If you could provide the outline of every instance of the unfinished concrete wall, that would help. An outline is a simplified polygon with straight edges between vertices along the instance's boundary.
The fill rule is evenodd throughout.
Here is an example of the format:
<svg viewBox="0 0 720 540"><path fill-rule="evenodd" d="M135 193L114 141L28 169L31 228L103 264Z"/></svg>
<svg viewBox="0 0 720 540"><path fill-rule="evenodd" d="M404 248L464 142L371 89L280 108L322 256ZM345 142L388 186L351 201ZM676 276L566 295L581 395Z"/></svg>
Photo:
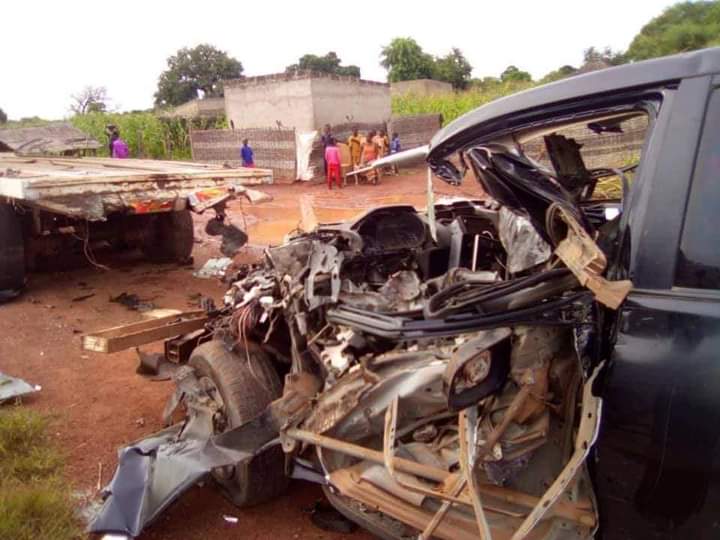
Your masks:
<svg viewBox="0 0 720 540"><path fill-rule="evenodd" d="M315 129L311 80L302 74L279 74L228 81L224 82L225 109L228 121L238 129L276 127L278 120L285 128L294 128L300 131L310 131Z"/></svg>
<svg viewBox="0 0 720 540"><path fill-rule="evenodd" d="M290 73L224 81L226 118L238 129L276 126L278 121L285 127L292 128L305 132L320 129L325 123L336 124L348 122L348 116L353 122L366 123L382 123L390 118L390 97L388 84L361 80L356 78L306 72Z"/></svg>
<svg viewBox="0 0 720 540"><path fill-rule="evenodd" d="M390 88L392 96L410 94L421 96L438 94L452 92L453 89L450 83L428 79L417 79L419 80L402 81L391 83Z"/></svg>
<svg viewBox="0 0 720 540"><path fill-rule="evenodd" d="M433 135L439 130L442 124L442 115L438 114L424 114L409 116L393 117L389 125L389 133L397 132L400 138L402 149L407 150L428 144Z"/></svg>
<svg viewBox="0 0 720 540"><path fill-rule="evenodd" d="M334 125L348 123L380 124L389 120L391 113L391 105L389 85L382 83L362 80L350 77L316 77L312 79L312 90L315 128L320 128L326 124Z"/></svg>
<svg viewBox="0 0 720 540"><path fill-rule="evenodd" d="M273 169L274 180L294 180L296 171L295 138L295 131L291 129L255 129L233 130L193 130L190 135L191 145L194 160L208 163L221 164L227 163L232 166L241 166L240 150L243 138L248 138L255 155L255 163L257 167Z"/></svg>
<svg viewBox="0 0 720 540"><path fill-rule="evenodd" d="M215 98L195 99L173 108L173 109L162 114L163 116L172 117L195 118L211 118L220 117L225 114L225 105L224 98Z"/></svg>

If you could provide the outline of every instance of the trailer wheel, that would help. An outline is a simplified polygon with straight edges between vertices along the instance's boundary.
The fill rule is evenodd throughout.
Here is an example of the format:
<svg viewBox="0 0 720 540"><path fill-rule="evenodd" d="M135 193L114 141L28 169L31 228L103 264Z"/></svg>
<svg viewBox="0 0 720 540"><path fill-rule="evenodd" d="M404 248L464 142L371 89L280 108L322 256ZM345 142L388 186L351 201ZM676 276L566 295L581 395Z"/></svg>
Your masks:
<svg viewBox="0 0 720 540"><path fill-rule="evenodd" d="M197 347L190 356L189 365L194 368L197 378L207 377L215 386L222 399L226 425L222 431L236 427L258 416L269 403L281 395L282 389L279 377L265 353L253 344L236 352L229 351L224 343L218 340L212 340ZM215 471L213 476L230 500L239 507L251 506L272 499L285 491L289 481L284 471L284 453L278 444L265 450L243 466L237 465L229 471Z"/></svg>
<svg viewBox="0 0 720 540"><path fill-rule="evenodd" d="M153 262L183 262L188 260L192 252L194 243L194 232L192 215L189 210L184 210L156 214L151 220L148 231L143 241L142 250L146 257Z"/></svg>
<svg viewBox="0 0 720 540"><path fill-rule="evenodd" d="M4 203L0 203L0 302L11 299L18 295L25 284L25 254L24 241L21 223L19 217L11 205Z"/></svg>

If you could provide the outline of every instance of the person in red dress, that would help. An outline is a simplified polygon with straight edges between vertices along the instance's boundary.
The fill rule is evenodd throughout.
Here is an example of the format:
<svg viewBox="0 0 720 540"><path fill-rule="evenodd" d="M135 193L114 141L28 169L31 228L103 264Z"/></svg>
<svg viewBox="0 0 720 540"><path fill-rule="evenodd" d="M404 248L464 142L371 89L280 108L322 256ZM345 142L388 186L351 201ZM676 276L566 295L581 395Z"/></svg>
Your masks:
<svg viewBox="0 0 720 540"><path fill-rule="evenodd" d="M330 137L325 150L325 161L327 164L327 175L328 189L332 189L333 179L337 184L338 188L342 188L341 173L341 154L334 138Z"/></svg>

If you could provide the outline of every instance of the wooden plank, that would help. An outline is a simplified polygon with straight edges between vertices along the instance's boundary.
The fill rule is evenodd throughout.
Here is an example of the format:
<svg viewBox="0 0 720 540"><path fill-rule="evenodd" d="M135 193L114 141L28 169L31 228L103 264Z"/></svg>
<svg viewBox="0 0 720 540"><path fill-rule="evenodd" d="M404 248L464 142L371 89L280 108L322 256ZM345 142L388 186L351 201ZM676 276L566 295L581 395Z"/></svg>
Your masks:
<svg viewBox="0 0 720 540"><path fill-rule="evenodd" d="M204 311L191 311L111 328L91 334L84 335L82 339L82 348L88 351L104 353L112 353L191 332L203 328L208 319Z"/></svg>

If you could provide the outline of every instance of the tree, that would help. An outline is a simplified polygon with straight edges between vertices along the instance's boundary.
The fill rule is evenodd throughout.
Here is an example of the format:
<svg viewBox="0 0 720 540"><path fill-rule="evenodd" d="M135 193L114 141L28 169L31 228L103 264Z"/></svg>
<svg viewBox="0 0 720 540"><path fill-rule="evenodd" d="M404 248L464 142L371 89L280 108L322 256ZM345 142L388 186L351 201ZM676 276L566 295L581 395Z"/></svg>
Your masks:
<svg viewBox="0 0 720 540"><path fill-rule="evenodd" d="M105 87L95 87L87 85L78 93L71 96L72 102L69 109L76 114L85 114L95 112L105 112L107 108L107 103L109 99L107 95L107 91Z"/></svg>
<svg viewBox="0 0 720 540"><path fill-rule="evenodd" d="M0 110L0 125L3 124L7 123L8 119L7 115L1 107Z"/></svg>
<svg viewBox="0 0 720 540"><path fill-rule="evenodd" d="M519 68L513 65L510 65L504 70L500 76L500 80L503 82L514 81L532 81L532 76L528 72L520 70Z"/></svg>
<svg viewBox="0 0 720 540"><path fill-rule="evenodd" d="M451 52L444 56L435 59L434 78L451 83L455 89L464 89L467 87L471 77L472 67L460 50L456 48L452 48Z"/></svg>
<svg viewBox="0 0 720 540"><path fill-rule="evenodd" d="M287 66L286 72L291 73L301 71L311 71L345 76L360 77L360 67L353 65L341 66L341 60L336 53L332 51L323 56L319 56L312 54L305 54L299 59L298 63Z"/></svg>
<svg viewBox="0 0 720 540"><path fill-rule="evenodd" d="M720 1L682 2L669 7L660 15L645 25L631 43L627 52L627 59L635 61L677 53L689 51L720 44Z"/></svg>
<svg viewBox="0 0 720 540"><path fill-rule="evenodd" d="M389 82L394 82L427 78L433 78L435 69L434 60L432 56L424 52L415 40L411 38L394 38L388 46L383 47L381 54L381 65L388 70L388 78Z"/></svg>
<svg viewBox="0 0 720 540"><path fill-rule="evenodd" d="M592 46L583 51L583 64L579 71L589 71L600 68L598 66L607 67L620 65L627 62L625 54L619 51L613 51L610 47L606 47L600 50Z"/></svg>
<svg viewBox="0 0 720 540"><path fill-rule="evenodd" d="M551 82L563 79L571 76L577 73L578 69L573 66L569 65L564 65L557 69L546 74L540 81L541 84L545 84Z"/></svg>
<svg viewBox="0 0 720 540"><path fill-rule="evenodd" d="M233 79L242 77L243 67L241 62L234 58L230 57L227 53L207 44L202 44L192 48L182 48L174 55L167 59L168 68L159 76L158 89L155 95L155 104L159 106L176 106L198 97L198 92L202 91L206 97L219 97L223 95L222 80Z"/></svg>

